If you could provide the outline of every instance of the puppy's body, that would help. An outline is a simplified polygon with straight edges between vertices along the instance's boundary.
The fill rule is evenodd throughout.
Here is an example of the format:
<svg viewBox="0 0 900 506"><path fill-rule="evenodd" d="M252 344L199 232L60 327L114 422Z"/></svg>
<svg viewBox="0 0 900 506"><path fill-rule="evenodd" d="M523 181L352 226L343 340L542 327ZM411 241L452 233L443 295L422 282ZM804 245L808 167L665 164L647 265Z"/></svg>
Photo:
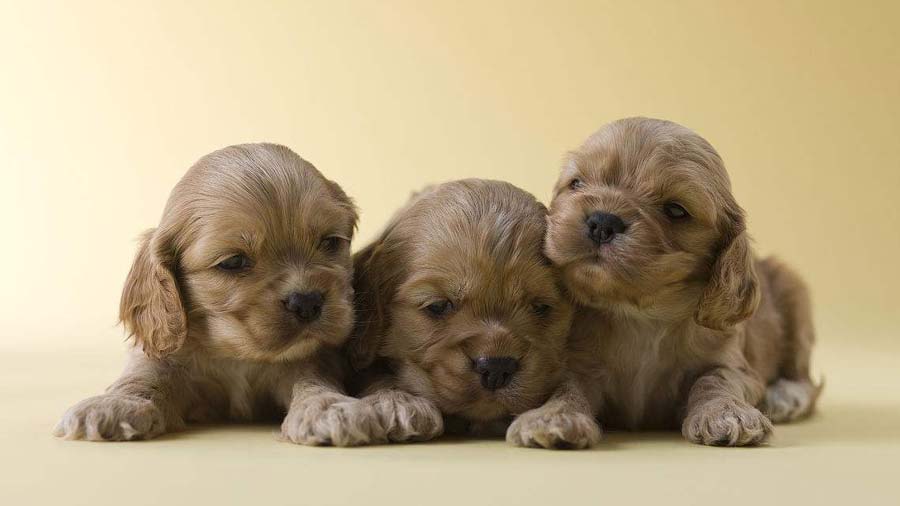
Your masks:
<svg viewBox="0 0 900 506"><path fill-rule="evenodd" d="M722 367L742 372L746 399L751 405L763 407L774 422L789 421L807 414L816 393L809 376L811 333L804 289L791 272L772 258L757 263L761 297L760 307L754 316L726 332L713 331L688 322L666 324L636 315L618 314L613 310L580 307L573 322L570 366L590 387L587 391L602 423L607 427L633 430L681 428L689 392L696 380L711 369ZM806 395L796 397L784 390L802 388ZM765 385L770 385L766 396Z"/></svg>
<svg viewBox="0 0 900 506"><path fill-rule="evenodd" d="M520 422L538 434L551 430L530 420L548 410L567 416L587 409L606 426L631 429L666 429L680 426L687 439L703 444L740 445L763 443L771 432L770 419L777 422L801 418L812 410L818 390L809 377L809 360L813 337L809 301L803 281L775 260L756 261L750 248L742 211L731 195L728 178L718 154L707 142L689 130L669 122L638 118L617 121L601 129L570 157L555 190L546 245L547 254L562 270L565 283L578 304L570 342L569 366L575 386ZM546 446L537 441L524 441L527 445Z"/></svg>
<svg viewBox="0 0 900 506"><path fill-rule="evenodd" d="M352 327L352 266L348 247L357 220L353 204L338 186L325 178L311 165L282 145L255 144L234 146L209 154L194 165L172 192L159 227L145 235L124 288L119 315L135 341L125 372L104 394L81 402L66 412L55 433L71 439L110 440L146 439L183 428L188 421L269 419L287 414L282 427L284 437L297 443L351 445L359 441L337 421L346 410L366 409L342 393L344 370L339 352Z"/></svg>
<svg viewBox="0 0 900 506"><path fill-rule="evenodd" d="M397 214L380 238L355 256L358 326L351 349L356 365L380 367L380 373L369 375L361 391L382 416L389 441L406 441L432 438L443 431L442 415L463 420L453 427L484 432L502 430L510 417L541 404L559 381L562 370L565 337L571 320L571 308L557 288L557 274L542 255L541 246L545 229L546 209L529 194L506 183L480 180L466 180L442 184L418 194Z"/></svg>

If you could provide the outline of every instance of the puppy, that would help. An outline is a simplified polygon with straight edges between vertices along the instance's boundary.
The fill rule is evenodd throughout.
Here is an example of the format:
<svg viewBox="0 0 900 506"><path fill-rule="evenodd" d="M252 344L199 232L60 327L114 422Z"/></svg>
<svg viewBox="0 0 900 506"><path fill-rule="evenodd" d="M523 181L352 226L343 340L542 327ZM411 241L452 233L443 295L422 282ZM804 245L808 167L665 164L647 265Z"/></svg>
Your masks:
<svg viewBox="0 0 900 506"><path fill-rule="evenodd" d="M124 373L104 394L79 402L66 413L54 432L60 437L101 441L147 439L184 428L186 422L222 420L253 420L288 413L282 424L283 437L295 443L353 445L361 440L339 421L348 413L365 407L342 393L343 368L339 350L353 326L351 240L358 219L354 205L338 185L324 178L313 166L282 145L248 144L225 148L201 158L174 188L158 227L145 234L125 284L119 316L134 344Z"/></svg>
<svg viewBox="0 0 900 506"><path fill-rule="evenodd" d="M507 183L472 179L446 183L423 191L395 216L379 239L354 256L358 322L349 350L357 368L366 368L359 390L380 416L384 441L399 442L429 439L443 433L443 414L456 432L487 434L506 429L509 417L541 405L557 385L563 369L565 339L570 326L572 309L559 290L557 273L541 252L546 228L546 209L529 194Z"/></svg>
<svg viewBox="0 0 900 506"><path fill-rule="evenodd" d="M607 426L628 429L663 429L680 427L688 441L710 445L740 446L764 443L773 430L771 422L789 422L810 414L821 389L810 380L810 355L814 337L807 290L799 277L775 259L756 260L746 231L744 213L731 194L730 183L720 157L707 141L684 127L665 121L632 117L609 124L589 138L580 149L572 153L556 185L551 206L545 254L562 269L564 284L579 305L572 330L570 364L573 380L546 405L518 419L511 442L528 446L547 446L557 440L579 440L578 431L567 431L563 421L591 413Z"/></svg>

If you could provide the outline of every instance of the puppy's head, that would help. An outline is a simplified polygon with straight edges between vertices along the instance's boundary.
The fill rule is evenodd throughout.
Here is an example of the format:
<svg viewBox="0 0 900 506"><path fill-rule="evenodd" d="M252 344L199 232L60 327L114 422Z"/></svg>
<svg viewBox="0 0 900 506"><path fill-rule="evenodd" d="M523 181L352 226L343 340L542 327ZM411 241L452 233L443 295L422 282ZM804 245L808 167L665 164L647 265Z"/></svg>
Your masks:
<svg viewBox="0 0 900 506"><path fill-rule="evenodd" d="M120 317L129 333L149 356L161 357L188 345L204 348L219 356L262 361L289 360L306 356L322 345L340 346L352 328L352 266L349 249L357 218L353 203L336 184L324 178L313 166L282 145L249 144L228 147L201 158L172 191L159 226L145 235L126 282L121 301Z"/></svg>
<svg viewBox="0 0 900 506"><path fill-rule="evenodd" d="M546 398L561 374L564 343L573 310L559 292L557 273L541 252L547 211L534 197L504 182L467 180L443 184L418 194L395 218L380 239L355 256L359 323L355 341L357 365L367 362L376 353L391 360L404 388L433 400L446 413L481 421L492 420L534 408Z"/></svg>
<svg viewBox="0 0 900 506"><path fill-rule="evenodd" d="M671 321L693 316L698 324L715 329L724 329L751 316L759 301L758 288L743 213L731 194L729 179L719 155L707 141L683 126L660 120L633 118L610 123L588 139L581 148L570 154L555 188L550 213L546 251L549 258L562 268L565 283L579 303Z"/></svg>

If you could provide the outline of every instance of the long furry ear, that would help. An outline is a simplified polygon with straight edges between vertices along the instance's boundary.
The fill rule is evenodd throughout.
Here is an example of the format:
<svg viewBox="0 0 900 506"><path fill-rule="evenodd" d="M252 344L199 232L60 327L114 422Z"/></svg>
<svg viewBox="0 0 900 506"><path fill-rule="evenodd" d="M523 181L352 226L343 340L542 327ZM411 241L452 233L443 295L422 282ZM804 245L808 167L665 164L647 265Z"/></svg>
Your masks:
<svg viewBox="0 0 900 506"><path fill-rule="evenodd" d="M390 280L390 272L386 261L383 242L376 241L354 255L354 304L356 312L356 320L353 333L346 346L347 353L352 367L358 371L370 367L377 357L390 323L390 315L388 307L393 296Z"/></svg>
<svg viewBox="0 0 900 506"><path fill-rule="evenodd" d="M136 343L150 357L161 358L178 350L184 343L187 333L187 319L180 292L174 272L174 255L171 242L161 235L160 229L149 230L144 236L125 283L121 298L119 317L130 337L134 337Z"/></svg>
<svg viewBox="0 0 900 506"><path fill-rule="evenodd" d="M716 330L724 330L752 316L758 306L760 298L758 279L755 271L753 254L746 231L742 215L739 211L732 221L731 229L725 236L724 244L713 264L709 280L701 296L699 305L695 315L695 320L699 325Z"/></svg>
<svg viewBox="0 0 900 506"><path fill-rule="evenodd" d="M351 219L351 228L348 232L351 239L357 229L359 217L358 209L354 201L344 191L341 186L331 180L325 179L325 183L332 195L350 215Z"/></svg>

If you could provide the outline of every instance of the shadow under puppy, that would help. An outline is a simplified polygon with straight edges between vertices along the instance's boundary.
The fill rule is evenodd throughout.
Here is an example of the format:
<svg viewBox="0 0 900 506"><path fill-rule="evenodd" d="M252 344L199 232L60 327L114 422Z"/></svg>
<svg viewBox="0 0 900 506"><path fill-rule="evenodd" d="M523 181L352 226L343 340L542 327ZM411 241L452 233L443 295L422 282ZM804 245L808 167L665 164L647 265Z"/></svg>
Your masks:
<svg viewBox="0 0 900 506"><path fill-rule="evenodd" d="M544 447L547 440L579 440L578 426L563 426L568 418L592 414L608 427L631 429L681 428L684 437L695 443L732 446L760 444L770 436L773 422L793 421L810 414L820 390L810 379L810 355L814 337L808 294L801 279L775 259L755 260L747 234L743 212L732 196L730 182L721 159L709 142L682 126L663 120L632 118L606 125L570 156L554 189L545 254L562 269L564 284L579 305L573 325L569 364L575 380L543 407L519 418L512 430L514 444Z"/></svg>
<svg viewBox="0 0 900 506"><path fill-rule="evenodd" d="M344 369L339 350L353 327L352 263L349 250L357 219L354 205L342 190L287 147L269 144L246 144L225 148L199 159L172 191L159 225L144 236L121 295L120 317L134 343L124 374L103 394L80 402L65 414L54 433L69 439L108 440L146 439L183 428L186 422L221 420L249 420L287 415L282 426L283 437L296 443L347 445L359 444L361 435L346 431L352 426L339 421L352 410L373 411L342 393Z"/></svg>
<svg viewBox="0 0 900 506"><path fill-rule="evenodd" d="M546 226L546 209L529 194L507 183L473 179L445 183L418 193L394 218L376 241L354 256L357 312L357 330L349 346L353 364L366 369L359 378L362 400L376 409L384 432L379 441L399 442L431 439L444 431L443 415L448 417L448 431L487 434L505 430L511 417L542 404L558 384L563 370L565 338L570 325L572 309L558 288L558 274L541 252Z"/></svg>

